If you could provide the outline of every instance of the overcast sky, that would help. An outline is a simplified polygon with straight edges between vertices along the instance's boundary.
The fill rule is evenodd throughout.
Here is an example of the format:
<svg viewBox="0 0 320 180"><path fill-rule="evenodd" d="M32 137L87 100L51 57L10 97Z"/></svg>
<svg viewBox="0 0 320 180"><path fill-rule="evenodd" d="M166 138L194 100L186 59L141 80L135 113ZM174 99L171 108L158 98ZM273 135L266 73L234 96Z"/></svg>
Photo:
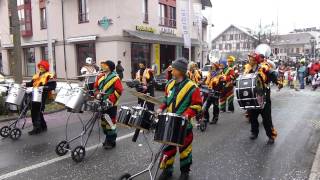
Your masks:
<svg viewBox="0 0 320 180"><path fill-rule="evenodd" d="M316 27L320 28L320 0L211 0L213 7L211 8L207 8L205 12L205 16L208 17L209 21L216 26L212 29L212 38L213 38L220 33L231 24L234 24L240 26L248 27L252 29L257 29L261 18L262 25L272 24L273 21L276 29L277 16L278 14L279 30L279 34L287 33L291 31L295 28Z"/></svg>

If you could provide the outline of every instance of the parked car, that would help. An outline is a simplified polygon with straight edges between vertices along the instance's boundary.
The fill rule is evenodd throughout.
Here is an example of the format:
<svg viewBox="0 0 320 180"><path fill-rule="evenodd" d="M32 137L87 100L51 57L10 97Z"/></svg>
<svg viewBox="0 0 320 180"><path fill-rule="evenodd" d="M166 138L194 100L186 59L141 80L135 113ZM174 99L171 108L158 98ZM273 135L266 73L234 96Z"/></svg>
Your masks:
<svg viewBox="0 0 320 180"><path fill-rule="evenodd" d="M202 75L203 80L205 77L207 77L208 74L211 67L211 65L206 65L201 69Z"/></svg>
<svg viewBox="0 0 320 180"><path fill-rule="evenodd" d="M158 90L163 90L161 91L165 90L165 87L168 81L167 78L167 70L163 71L160 75L155 76L155 89Z"/></svg>

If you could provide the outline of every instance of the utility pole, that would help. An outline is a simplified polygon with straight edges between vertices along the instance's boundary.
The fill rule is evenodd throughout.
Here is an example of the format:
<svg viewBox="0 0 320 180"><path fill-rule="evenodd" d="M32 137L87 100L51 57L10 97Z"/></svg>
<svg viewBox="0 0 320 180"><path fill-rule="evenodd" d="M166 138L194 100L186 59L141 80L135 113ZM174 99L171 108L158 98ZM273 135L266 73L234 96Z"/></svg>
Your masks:
<svg viewBox="0 0 320 180"><path fill-rule="evenodd" d="M55 66L54 62L53 51L52 43L51 32L50 15L50 0L46 0L46 16L47 30L47 34L48 50L48 61L50 65L50 71L53 72L54 72L54 64Z"/></svg>
<svg viewBox="0 0 320 180"><path fill-rule="evenodd" d="M21 84L22 82L23 77L22 76L22 62L21 55L22 51L21 44L20 25L20 22L17 9L17 1L15 0L8 0L8 7L11 13L12 25L13 26L9 28L12 28L13 40L13 62L10 63L12 63L14 79L16 83Z"/></svg>
<svg viewBox="0 0 320 180"><path fill-rule="evenodd" d="M189 15L188 13L189 19L189 23L188 21L189 25L189 36L190 40L189 53L189 62L191 62L192 58L191 59L192 52L191 54L192 48L192 43L191 39L192 31L191 33L192 28L190 27L192 27L191 12L191 4L192 4L191 0L188 0L188 11Z"/></svg>

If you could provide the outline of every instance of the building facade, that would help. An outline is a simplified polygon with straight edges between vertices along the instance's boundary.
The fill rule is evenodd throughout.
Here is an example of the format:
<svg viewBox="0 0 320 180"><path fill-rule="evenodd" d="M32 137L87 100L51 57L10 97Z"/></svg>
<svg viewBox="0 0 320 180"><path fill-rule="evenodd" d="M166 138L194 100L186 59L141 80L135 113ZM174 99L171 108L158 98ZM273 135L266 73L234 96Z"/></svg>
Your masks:
<svg viewBox="0 0 320 180"><path fill-rule="evenodd" d="M48 59L47 36L47 30L50 29L50 34L53 45L54 68L58 78L73 78L80 74L80 68L84 65L86 57L92 57L98 65L103 60L121 61L125 70L124 75L124 79L130 79L132 74L137 70L138 61L145 60L150 67L153 64L158 64L158 69L165 69L169 63L177 57L183 56L188 58L188 49L184 48L182 21L181 12L188 4L188 0L107 0L97 0L93 1L85 0L76 0L54 1L47 2L43 0L36 1L32 0L18 0L19 15L21 23L21 36L23 51L22 57L23 61L23 74L30 77L35 71L37 62L41 59ZM206 38L206 23L202 19L199 23L199 17L204 6L211 6L210 0L192 0L191 17L191 37L192 51L191 59L194 61L201 61L200 51L204 49L200 45L206 44L201 40ZM10 30L10 14L8 8L8 0L2 0L0 4L0 20L3 26L1 33L2 41L2 56L4 67L9 67L12 60L12 49L13 45ZM10 74L10 68L6 68L5 73ZM64 13L62 11L62 6L61 2L63 2ZM49 13L47 17L47 9Z"/></svg>
<svg viewBox="0 0 320 180"><path fill-rule="evenodd" d="M247 28L242 28L234 25L230 25L230 26L215 38L212 41L212 50L214 50L219 51L222 55L223 56L232 55L236 57L239 61L244 61L247 59L247 55L248 53L253 51L258 43L258 38L253 35L251 30Z"/></svg>
<svg viewBox="0 0 320 180"><path fill-rule="evenodd" d="M308 57L313 58L315 55L319 45L317 44L319 43L320 33L316 32L295 32L291 33L282 35L279 35L274 38L275 40L271 45L273 54L275 58L275 59L287 61L286 60L294 59L302 57Z"/></svg>

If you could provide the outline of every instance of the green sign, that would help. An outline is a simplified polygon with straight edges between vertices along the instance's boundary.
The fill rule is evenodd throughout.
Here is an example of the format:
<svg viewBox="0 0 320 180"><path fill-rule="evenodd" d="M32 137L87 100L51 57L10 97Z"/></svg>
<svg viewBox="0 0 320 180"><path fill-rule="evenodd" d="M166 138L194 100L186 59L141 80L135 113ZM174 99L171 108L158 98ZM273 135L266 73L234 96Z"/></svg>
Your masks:
<svg viewBox="0 0 320 180"><path fill-rule="evenodd" d="M100 26L105 30L106 30L110 27L109 26L113 24L112 19L108 19L107 17L103 17L102 19L98 21L98 25Z"/></svg>

